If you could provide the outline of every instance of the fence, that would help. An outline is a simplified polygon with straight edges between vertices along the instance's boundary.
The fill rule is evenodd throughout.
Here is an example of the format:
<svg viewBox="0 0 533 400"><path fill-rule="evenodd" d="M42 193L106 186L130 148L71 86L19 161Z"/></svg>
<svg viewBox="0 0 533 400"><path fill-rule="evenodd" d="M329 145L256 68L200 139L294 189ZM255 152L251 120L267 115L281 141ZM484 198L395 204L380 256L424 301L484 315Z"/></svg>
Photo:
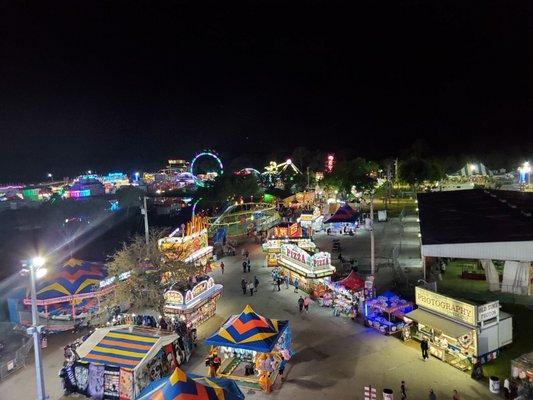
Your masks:
<svg viewBox="0 0 533 400"><path fill-rule="evenodd" d="M13 325L9 323L0 323L0 336L2 339L7 341L11 339L11 343L6 344L6 353L0 357L0 381L4 379L21 368L25 367L28 356L33 346L33 339L29 336L22 336L23 344L20 346L16 345L16 350L10 352L10 347L13 347L13 340L17 340L21 336L15 333L14 334Z"/></svg>

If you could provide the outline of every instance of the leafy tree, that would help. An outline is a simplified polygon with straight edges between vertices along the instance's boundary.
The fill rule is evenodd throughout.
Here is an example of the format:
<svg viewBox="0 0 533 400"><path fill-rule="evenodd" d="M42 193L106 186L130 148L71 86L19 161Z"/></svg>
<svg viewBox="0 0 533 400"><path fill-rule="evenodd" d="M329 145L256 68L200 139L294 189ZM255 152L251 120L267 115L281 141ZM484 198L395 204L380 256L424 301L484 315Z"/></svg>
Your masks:
<svg viewBox="0 0 533 400"><path fill-rule="evenodd" d="M374 162L368 161L363 158L358 158L348 161L339 161L335 166L332 172L324 176L323 184L327 187L338 189L340 193L350 194L352 187L355 187L357 191L362 191L362 192L370 190L375 186L376 180L376 173L378 169L378 165Z"/></svg>
<svg viewBox="0 0 533 400"><path fill-rule="evenodd" d="M196 196L198 198L202 198L204 202L210 203L221 204L229 200L237 199L241 197L247 200L252 198L257 199L262 196L262 189L259 185L257 178L253 175L244 176L242 177L231 174L219 176L212 184L198 190Z"/></svg>
<svg viewBox="0 0 533 400"><path fill-rule="evenodd" d="M203 271L203 267L177 261L175 257L169 258L167 254L161 251L158 246L158 240L166 235L167 231L163 229L151 229L149 233L149 241L147 246L143 236L135 234L130 243L126 243L112 255L107 263L108 276L118 276L123 273L132 272L129 278L115 281L116 287L113 295L107 296L103 301L103 305L110 309L117 304L129 305L132 311L141 311L145 309L152 309L162 313L165 302L163 295L164 291L173 283L187 281L189 277L199 274Z"/></svg>
<svg viewBox="0 0 533 400"><path fill-rule="evenodd" d="M430 160L414 156L413 156L401 162L399 166L399 170L400 180L412 186L415 191L419 185L424 182L434 182L443 178L444 176L443 170L440 164L434 160Z"/></svg>

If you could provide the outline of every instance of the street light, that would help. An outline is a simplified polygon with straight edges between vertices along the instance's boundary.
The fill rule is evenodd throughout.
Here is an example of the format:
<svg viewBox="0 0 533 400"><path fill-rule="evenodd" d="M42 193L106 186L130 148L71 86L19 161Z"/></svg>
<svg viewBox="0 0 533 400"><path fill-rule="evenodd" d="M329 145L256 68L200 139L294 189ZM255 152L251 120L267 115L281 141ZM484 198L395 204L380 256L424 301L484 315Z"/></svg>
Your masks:
<svg viewBox="0 0 533 400"><path fill-rule="evenodd" d="M33 335L34 343L35 366L36 372L37 396L37 400L46 400L43 371L42 366L41 351L40 334L42 330L42 326L38 326L37 298L36 293L36 279L43 277L46 273L46 269L44 268L45 260L43 257L36 257L31 260L29 265L31 284L31 299L32 321L32 326L28 328L27 333Z"/></svg>

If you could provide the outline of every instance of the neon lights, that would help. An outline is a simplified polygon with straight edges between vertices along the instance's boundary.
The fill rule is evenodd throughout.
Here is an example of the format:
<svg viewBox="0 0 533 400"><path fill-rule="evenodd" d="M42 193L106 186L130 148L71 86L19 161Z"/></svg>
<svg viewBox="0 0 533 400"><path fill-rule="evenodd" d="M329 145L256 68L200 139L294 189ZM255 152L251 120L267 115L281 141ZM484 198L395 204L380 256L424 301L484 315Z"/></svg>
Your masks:
<svg viewBox="0 0 533 400"><path fill-rule="evenodd" d="M204 151L200 153L199 153L195 156L191 162L189 169L189 173L193 174L193 170L194 164L200 157L202 157L206 156L214 158L217 162L219 166L220 170L220 174L222 175L224 171L222 162L216 153L209 151Z"/></svg>
<svg viewBox="0 0 533 400"><path fill-rule="evenodd" d="M326 172L331 172L333 168L335 162L334 155L332 154L328 154L325 165L326 165Z"/></svg>

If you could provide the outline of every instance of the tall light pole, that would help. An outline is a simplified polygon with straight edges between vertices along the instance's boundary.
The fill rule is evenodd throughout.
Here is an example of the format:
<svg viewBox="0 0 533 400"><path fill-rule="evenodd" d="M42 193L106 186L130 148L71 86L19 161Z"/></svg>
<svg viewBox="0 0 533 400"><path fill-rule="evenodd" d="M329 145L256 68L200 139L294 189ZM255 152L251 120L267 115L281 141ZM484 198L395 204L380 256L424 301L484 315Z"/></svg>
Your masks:
<svg viewBox="0 0 533 400"><path fill-rule="evenodd" d="M373 190L370 194L370 211L371 231L370 230L371 237L370 235L371 242L370 240L371 248L371 275L374 276L375 272L375 257L374 253L375 253L374 231L374 224L373 203L373 197L374 195Z"/></svg>
<svg viewBox="0 0 533 400"><path fill-rule="evenodd" d="M36 372L37 400L46 400L41 354L41 347L40 334L42 330L42 327L38 326L38 315L36 289L36 281L38 275L43 276L47 271L43 268L45 261L42 257L36 257L31 260L29 267L31 283L31 300L32 322L32 326L26 331L33 336L34 344L35 368Z"/></svg>
<svg viewBox="0 0 533 400"><path fill-rule="evenodd" d="M148 220L147 201L147 196L143 196L143 207L141 210L141 212L144 216L145 239L146 246L150 245L149 244L149 227Z"/></svg>

